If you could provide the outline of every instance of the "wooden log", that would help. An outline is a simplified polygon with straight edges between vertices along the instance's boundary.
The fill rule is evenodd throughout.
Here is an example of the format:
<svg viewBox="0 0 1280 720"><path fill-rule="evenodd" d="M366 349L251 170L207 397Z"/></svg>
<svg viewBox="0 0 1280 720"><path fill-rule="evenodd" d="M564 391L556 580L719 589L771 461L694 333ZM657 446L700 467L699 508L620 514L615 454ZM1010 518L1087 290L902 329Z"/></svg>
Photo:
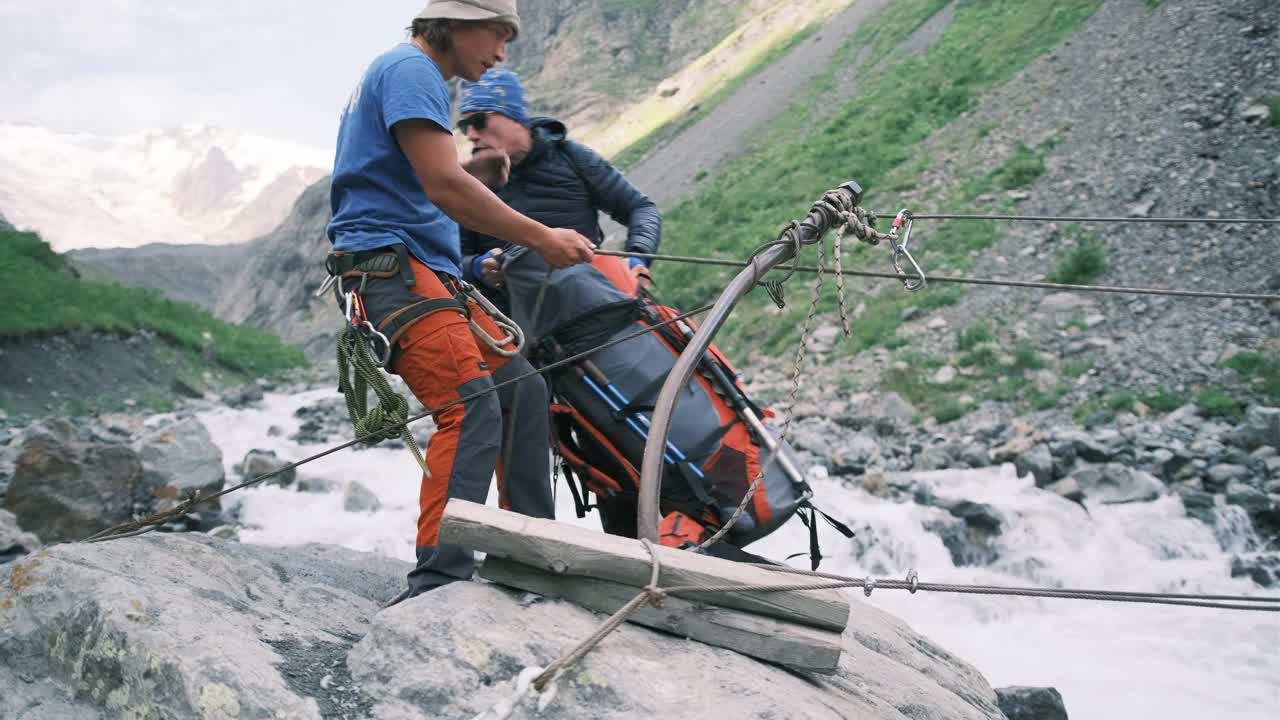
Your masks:
<svg viewBox="0 0 1280 720"><path fill-rule="evenodd" d="M838 632L799 625L745 612L669 596L664 600L662 609L645 604L628 618L630 622L668 632L709 645L725 648L762 660L805 671L830 674L836 671L842 649L841 636ZM558 575L490 554L481 567L480 576L496 583L550 597L562 598L580 606L611 615L641 592L638 588L609 581L577 576Z"/></svg>
<svg viewBox="0 0 1280 720"><path fill-rule="evenodd" d="M574 575L598 578L636 587L647 585L651 574L651 557L639 541L605 534L549 520L537 519L452 498L447 504L440 530L439 540L517 561L559 575ZM759 592L745 589L732 592L688 595L698 601L839 632L848 624L849 606L844 594L834 590ZM805 580L705 555L660 546L655 549L662 563L661 586L762 586L801 583Z"/></svg>

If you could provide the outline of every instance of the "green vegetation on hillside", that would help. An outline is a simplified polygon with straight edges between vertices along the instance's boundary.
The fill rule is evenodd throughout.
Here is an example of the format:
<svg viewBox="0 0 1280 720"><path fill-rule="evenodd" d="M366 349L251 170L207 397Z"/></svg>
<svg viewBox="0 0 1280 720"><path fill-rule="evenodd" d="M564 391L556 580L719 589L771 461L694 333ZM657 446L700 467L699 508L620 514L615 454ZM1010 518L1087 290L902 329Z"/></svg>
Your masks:
<svg viewBox="0 0 1280 720"><path fill-rule="evenodd" d="M167 300L154 291L124 287L110 283L79 279L64 260L34 233L0 229L0 272L9 282L9 300L4 313L0 314L0 338L48 335L77 329L126 332L151 331L180 347L196 351L228 369L251 376L262 376L306 364L300 349L283 344L277 337L260 330L230 325L193 306Z"/></svg>
<svg viewBox="0 0 1280 720"><path fill-rule="evenodd" d="M981 94L1009 79L1033 59L1057 45L1096 10L1101 0L1062 3L1046 0L960 0L954 18L930 51L862 79L860 94L835 112L818 112L823 90L832 86L838 65L813 83L810 94L785 112L744 156L730 163L712 182L665 216L664 251L742 259L762 243L775 238L781 223L802 216L815 198L845 179L857 179L867 190L866 205L884 210L893 197L886 186L891 171L920 159L914 155L916 145L975 105ZM766 300L750 297L723 334L723 342L732 347L777 351L795 339L806 304L798 277L787 311L765 323L753 320ZM861 337L845 346L848 351L892 341L902 310L911 305L925 308L956 301L957 290L939 287L911 297L899 287L876 285L887 290L866 298L867 309L856 324ZM842 52L844 58L864 47L883 57L944 6L946 0L899 0L858 34ZM963 269L973 254L991 244L999 235L991 223L921 225L923 257L933 271L946 267ZM690 307L720 292L731 273L665 263L656 269L658 285L668 300ZM1043 172L1042 149L1021 146L1004 166L964 188L961 197L937 199L965 206L979 192L1009 190L1031 182ZM856 252L854 256L880 270L889 259L881 247ZM819 307L826 312L834 307L833 297Z"/></svg>

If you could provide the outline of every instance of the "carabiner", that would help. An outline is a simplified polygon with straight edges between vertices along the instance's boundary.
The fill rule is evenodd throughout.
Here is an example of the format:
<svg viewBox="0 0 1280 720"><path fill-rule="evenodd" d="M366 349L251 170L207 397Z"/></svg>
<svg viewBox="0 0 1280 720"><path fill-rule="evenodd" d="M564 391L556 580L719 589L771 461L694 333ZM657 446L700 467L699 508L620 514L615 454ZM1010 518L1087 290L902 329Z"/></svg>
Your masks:
<svg viewBox="0 0 1280 720"><path fill-rule="evenodd" d="M371 356L378 368L385 368L390 360L392 352L391 344L388 338L374 327L370 321L366 320L356 327L363 337L368 347Z"/></svg>
<svg viewBox="0 0 1280 720"><path fill-rule="evenodd" d="M895 216L889 236L894 252L892 263L895 270L903 278L902 282L908 291L914 292L927 288L927 279L923 270L911 254L908 248L913 224L913 217L911 212L904 208ZM904 258L909 262L916 278L912 278L903 269L900 262ZM902 239L900 243L898 238L900 231Z"/></svg>

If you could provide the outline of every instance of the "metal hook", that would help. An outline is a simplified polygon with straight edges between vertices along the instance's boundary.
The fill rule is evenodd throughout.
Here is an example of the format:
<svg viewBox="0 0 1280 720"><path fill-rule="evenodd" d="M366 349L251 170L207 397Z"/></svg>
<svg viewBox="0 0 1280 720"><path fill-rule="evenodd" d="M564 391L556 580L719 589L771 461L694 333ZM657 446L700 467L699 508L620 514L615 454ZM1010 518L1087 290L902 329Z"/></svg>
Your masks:
<svg viewBox="0 0 1280 720"><path fill-rule="evenodd" d="M370 321L366 320L357 327L365 340L375 364L380 368L385 368L390 359L392 352L391 344L388 338L374 327Z"/></svg>
<svg viewBox="0 0 1280 720"><path fill-rule="evenodd" d="M896 272L903 277L904 288L914 293L927 287L927 279L921 267L910 253L908 247L913 226L913 215L908 209L902 209L895 217L889 237L893 246L894 254L891 262ZM903 270L900 261L904 257L910 264L915 276L914 280ZM900 230L902 239L900 243L898 239Z"/></svg>
<svg viewBox="0 0 1280 720"><path fill-rule="evenodd" d="M864 593L866 597L871 597L873 591L877 586L876 580L869 576L867 576L863 582Z"/></svg>
<svg viewBox="0 0 1280 720"><path fill-rule="evenodd" d="M908 589L911 594L915 594L919 590L918 575L917 570L911 569L907 576L907 581L909 585Z"/></svg>

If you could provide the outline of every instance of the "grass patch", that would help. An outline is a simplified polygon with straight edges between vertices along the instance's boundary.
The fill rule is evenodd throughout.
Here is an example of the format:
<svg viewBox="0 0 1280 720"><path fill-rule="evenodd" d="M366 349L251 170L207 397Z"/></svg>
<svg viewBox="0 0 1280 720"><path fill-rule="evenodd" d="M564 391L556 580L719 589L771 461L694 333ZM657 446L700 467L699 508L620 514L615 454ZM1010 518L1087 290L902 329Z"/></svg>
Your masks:
<svg viewBox="0 0 1280 720"><path fill-rule="evenodd" d="M1154 411L1164 413L1168 413L1178 409L1187 404L1187 396L1162 388L1152 393L1148 394L1142 398L1142 402Z"/></svg>
<svg viewBox="0 0 1280 720"><path fill-rule="evenodd" d="M802 216L821 193L851 176L869 190L867 205L875 205L875 190L887 182L890 171L916 158L913 148L976 104L981 94L1011 78L1029 62L1055 46L1098 9L1098 0L1063 4L1049 0L988 0L961 3L948 28L925 55L904 61L864 80L860 96L818 122L815 108L822 89L834 84L834 69L814 82L809 95L784 112L765 137L664 218L664 247L674 253L743 259L762 243L775 238L781 223ZM765 321L763 292L747 299L724 331L727 350L766 349L796 335L808 305L794 289L788 310ZM966 270L976 254L999 238L994 222L931 226L919 259L934 271L943 266ZM943 0L901 0L855 36L843 52L854 53L861 47L889 51L947 3ZM865 299L869 310L858 321L859 342L845 344L850 351L893 339L903 308L948 291L939 287L913 299L891 284ZM708 272L705 268L665 263L655 270L657 284L676 306L692 307L718 294L732 275L728 272ZM1044 167L1036 151L1027 148L991 175L990 181L1000 186L1025 182ZM888 260L882 248L849 253L853 260L879 268ZM954 302L957 294L944 294L941 303Z"/></svg>
<svg viewBox="0 0 1280 720"><path fill-rule="evenodd" d="M1280 360L1275 357L1255 352L1242 352L1230 358L1225 365L1239 373L1243 379L1253 387L1257 387L1270 403L1280 402Z"/></svg>
<svg viewBox="0 0 1280 720"><path fill-rule="evenodd" d="M1091 282L1107 270L1107 253L1105 245L1099 237L1082 229L1077 225L1067 227L1066 235L1074 240L1071 247L1059 255L1055 269L1049 277L1050 282L1069 284L1085 284Z"/></svg>
<svg viewBox="0 0 1280 720"><path fill-rule="evenodd" d="M991 342L994 337L990 324L984 321L979 321L957 332L957 349L962 352L971 350L979 345Z"/></svg>
<svg viewBox="0 0 1280 720"><path fill-rule="evenodd" d="M1269 125L1272 127L1280 128L1280 96L1268 96L1264 98L1264 102L1270 111Z"/></svg>
<svg viewBox="0 0 1280 720"><path fill-rule="evenodd" d="M1196 399L1196 404L1201 415L1206 418L1237 417L1241 414L1240 403L1220 389L1208 389L1201 392Z"/></svg>
<svg viewBox="0 0 1280 720"><path fill-rule="evenodd" d="M0 230L0 274L9 279L12 291L9 307L0 317L0 337L40 336L82 329L123 332L149 330L183 348L190 349L231 370L254 376L263 376L306 364L300 349L286 345L273 335L256 329L230 325L193 306L165 299L157 292L78 278L62 258L34 233Z"/></svg>
<svg viewBox="0 0 1280 720"><path fill-rule="evenodd" d="M1046 172L1043 155L1038 150L1034 150L1019 141L1012 156L993 171L984 177L967 185L964 192L968 200L972 200L983 194L1019 189L1030 185Z"/></svg>

